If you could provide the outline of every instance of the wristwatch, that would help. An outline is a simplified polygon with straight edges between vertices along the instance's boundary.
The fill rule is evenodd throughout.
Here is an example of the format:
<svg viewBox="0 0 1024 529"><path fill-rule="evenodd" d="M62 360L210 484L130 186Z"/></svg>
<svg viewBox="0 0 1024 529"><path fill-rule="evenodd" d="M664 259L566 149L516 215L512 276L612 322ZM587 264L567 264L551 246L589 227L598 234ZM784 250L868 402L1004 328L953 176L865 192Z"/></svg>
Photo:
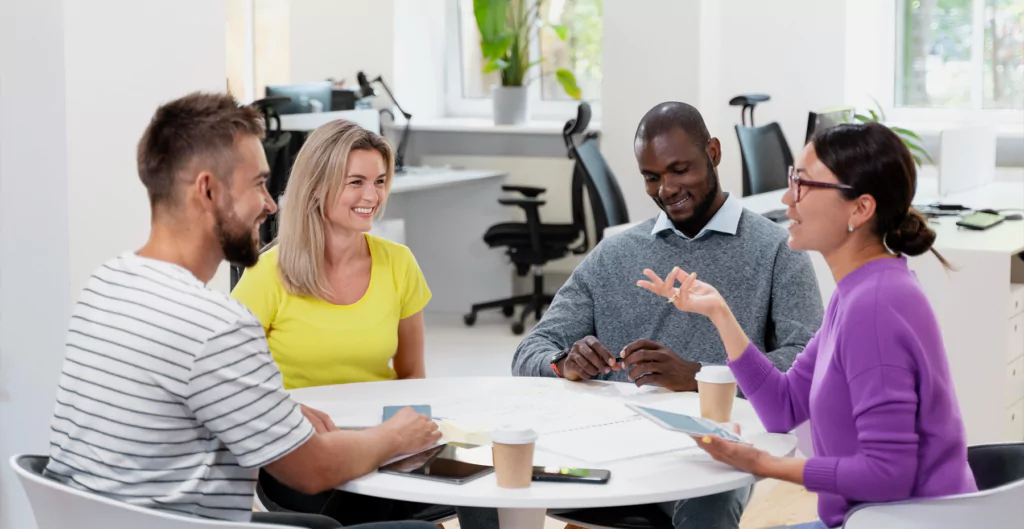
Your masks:
<svg viewBox="0 0 1024 529"><path fill-rule="evenodd" d="M560 378L564 378L564 375L559 371L558 366L559 363L568 356L569 350L568 349L559 352L552 356L550 361L550 365L552 369L556 376Z"/></svg>

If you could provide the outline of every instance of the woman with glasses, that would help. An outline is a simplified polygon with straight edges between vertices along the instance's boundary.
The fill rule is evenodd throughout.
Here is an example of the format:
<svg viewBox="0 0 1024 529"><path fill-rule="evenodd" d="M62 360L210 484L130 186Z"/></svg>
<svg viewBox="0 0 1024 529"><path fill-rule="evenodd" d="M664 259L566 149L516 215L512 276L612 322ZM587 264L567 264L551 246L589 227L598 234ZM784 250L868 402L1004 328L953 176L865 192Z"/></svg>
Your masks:
<svg viewBox="0 0 1024 529"><path fill-rule="evenodd" d="M841 526L848 511L857 504L975 492L976 485L967 462L966 437L938 324L926 296L907 264L906 255L917 256L931 250L948 269L948 263L931 248L936 235L911 205L917 183L912 156L895 132L879 124L849 124L821 131L804 149L790 175L789 188L783 198L791 224L789 244L793 249L820 251L838 284L820 329L787 373L781 372L749 341L717 289L676 268L663 280L648 269L638 285L669 299L679 310L702 314L714 323L729 355L728 364L768 431L787 432L810 419L815 458L777 458L750 446L708 436L697 440L699 445L717 460L759 476L791 481L817 493L819 521L797 527L824 528Z"/></svg>

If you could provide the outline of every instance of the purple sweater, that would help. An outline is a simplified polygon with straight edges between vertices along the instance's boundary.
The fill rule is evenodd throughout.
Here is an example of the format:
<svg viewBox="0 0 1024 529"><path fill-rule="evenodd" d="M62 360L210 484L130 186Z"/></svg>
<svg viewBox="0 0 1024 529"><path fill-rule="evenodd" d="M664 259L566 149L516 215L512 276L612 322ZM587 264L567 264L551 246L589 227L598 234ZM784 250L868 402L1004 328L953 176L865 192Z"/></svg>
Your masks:
<svg viewBox="0 0 1024 529"><path fill-rule="evenodd" d="M787 432L810 418L815 456L807 461L803 475L805 488L819 494L818 515L828 527L841 525L847 512L858 503L881 502L973 492L977 488L966 458L966 437L938 324L922 289L903 258L873 260L839 281L820 329L785 375L751 344L738 360L728 363L744 393L769 432Z"/></svg>

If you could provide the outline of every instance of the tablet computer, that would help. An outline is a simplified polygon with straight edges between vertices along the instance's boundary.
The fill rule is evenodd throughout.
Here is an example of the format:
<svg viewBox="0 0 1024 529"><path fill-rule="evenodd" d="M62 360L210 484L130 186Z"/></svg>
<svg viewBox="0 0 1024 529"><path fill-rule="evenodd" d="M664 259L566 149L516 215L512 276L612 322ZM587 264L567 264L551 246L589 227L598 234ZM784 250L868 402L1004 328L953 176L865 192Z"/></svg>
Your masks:
<svg viewBox="0 0 1024 529"><path fill-rule="evenodd" d="M445 444L388 464L380 468L379 472L419 478L455 484L462 484L493 472L493 467L470 463L460 457L460 452L467 449L453 444Z"/></svg>
<svg viewBox="0 0 1024 529"><path fill-rule="evenodd" d="M707 419L650 408L632 404L626 405L642 416L663 427L668 429L682 432L695 437L699 437L710 434L715 435L727 440L739 442L747 442L734 433Z"/></svg>

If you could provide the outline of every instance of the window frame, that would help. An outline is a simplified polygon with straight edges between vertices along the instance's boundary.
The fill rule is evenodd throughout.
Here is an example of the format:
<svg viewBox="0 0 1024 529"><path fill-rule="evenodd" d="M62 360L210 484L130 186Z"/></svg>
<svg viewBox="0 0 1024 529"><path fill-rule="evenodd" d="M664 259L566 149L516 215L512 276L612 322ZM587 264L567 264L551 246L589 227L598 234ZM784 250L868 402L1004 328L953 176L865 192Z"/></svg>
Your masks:
<svg viewBox="0 0 1024 529"><path fill-rule="evenodd" d="M445 4L445 16L446 26L452 30L446 31L445 56L445 113L447 117L464 118L493 118L492 97L475 98L465 97L463 90L463 65L462 61L463 31L460 18L459 5L460 0L447 0ZM540 81L535 80L527 86L527 95L529 102L529 116L531 121L560 121L568 119L576 115L580 101L570 100L563 101L543 99ZM583 101L587 101L591 105L592 122L599 122L601 117L601 100L589 100L584 97ZM539 42L534 40L531 52L534 56L539 56ZM538 67L531 71L540 71Z"/></svg>
<svg viewBox="0 0 1024 529"><path fill-rule="evenodd" d="M882 17L879 26L884 30L878 35L882 40L880 47L881 55L876 59L881 71L877 96L878 102L886 112L888 120L899 123L924 124L932 123L937 124L968 123L989 124L999 127L1015 125L1018 129L1024 118L1024 110L1008 109L983 109L984 93L984 18L985 0L973 0L973 23L971 53L972 88L970 108L914 107L901 107L896 104L897 87L902 55L905 4L911 0L898 0L891 3L891 9L880 9Z"/></svg>

